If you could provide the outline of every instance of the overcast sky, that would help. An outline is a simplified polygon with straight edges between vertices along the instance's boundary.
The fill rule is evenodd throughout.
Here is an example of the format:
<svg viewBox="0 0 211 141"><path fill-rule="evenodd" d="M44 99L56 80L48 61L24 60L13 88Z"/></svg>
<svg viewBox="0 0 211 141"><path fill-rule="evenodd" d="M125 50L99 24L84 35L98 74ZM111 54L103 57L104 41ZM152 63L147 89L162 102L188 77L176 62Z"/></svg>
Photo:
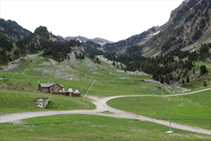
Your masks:
<svg viewBox="0 0 211 141"><path fill-rule="evenodd" d="M183 0L91 0L24 0L0 0L0 17L6 20L10 19L15 21L23 27L33 32L38 27L41 25L47 27L49 31L56 35L60 35L64 37L71 36L78 36L78 35L90 38L100 37L112 41L118 41L143 32L154 26L162 25L167 22L170 16L171 11L173 10L181 4Z"/></svg>

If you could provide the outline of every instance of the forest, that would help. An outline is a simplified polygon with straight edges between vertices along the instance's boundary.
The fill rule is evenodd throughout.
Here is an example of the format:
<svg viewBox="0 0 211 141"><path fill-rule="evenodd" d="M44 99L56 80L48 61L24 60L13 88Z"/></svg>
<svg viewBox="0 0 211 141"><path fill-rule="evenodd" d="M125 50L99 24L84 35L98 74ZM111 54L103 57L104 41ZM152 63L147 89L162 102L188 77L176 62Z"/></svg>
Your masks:
<svg viewBox="0 0 211 141"><path fill-rule="evenodd" d="M137 54L130 56L132 55L122 55L116 56L115 53L105 53L104 56L110 60L114 61L113 65L117 63L114 62L122 62L121 63L126 65L128 67L124 68L121 65L120 67L126 71L134 71L138 70L153 75L153 79L161 82L162 83L166 82L164 83L170 84L176 81L178 81L182 78L187 78L188 76L188 72L193 71L194 74L195 72L194 67L194 63L198 61L206 61L207 59L211 60L211 54L209 51L211 47L211 43L207 44L202 44L200 49L192 52L186 51L180 51L180 47L175 50L164 55L153 57L147 58ZM200 71L201 75L203 75L208 72L206 66L201 66Z"/></svg>
<svg viewBox="0 0 211 141"><path fill-rule="evenodd" d="M11 58L9 54L6 53L9 52L10 52L13 47L12 43L9 41L8 40L6 37L1 34L0 35L0 64L4 64L11 60Z"/></svg>

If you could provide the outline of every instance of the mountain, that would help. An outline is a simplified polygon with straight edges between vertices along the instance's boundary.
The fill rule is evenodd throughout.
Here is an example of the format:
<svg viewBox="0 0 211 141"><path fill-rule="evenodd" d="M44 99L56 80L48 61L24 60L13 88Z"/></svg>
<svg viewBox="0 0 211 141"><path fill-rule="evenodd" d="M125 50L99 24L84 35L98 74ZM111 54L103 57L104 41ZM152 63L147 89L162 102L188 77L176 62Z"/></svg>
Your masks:
<svg viewBox="0 0 211 141"><path fill-rule="evenodd" d="M97 37L93 39L88 39L96 43L101 45L102 46L108 43L112 43L112 42L102 38Z"/></svg>
<svg viewBox="0 0 211 141"><path fill-rule="evenodd" d="M17 41L22 39L32 34L30 31L24 28L14 21L10 20L5 21L5 20L0 18L0 33L5 36L11 41L14 43L14 42L18 42Z"/></svg>
<svg viewBox="0 0 211 141"><path fill-rule="evenodd" d="M168 22L157 29L159 32L158 34L154 36L144 44L142 46L143 50L145 50L145 55L149 54L154 55L163 54L167 53L176 49L188 50L192 49L197 46L198 46L202 43L207 43L211 42L211 30L210 26L211 22L210 17L211 19L211 4L210 0L202 0L198 1L194 0L186 0L177 8L171 12L171 14L170 18Z"/></svg>
<svg viewBox="0 0 211 141"><path fill-rule="evenodd" d="M138 53L148 57L153 56L164 54L179 48L183 50L188 50L193 49L200 46L201 43L207 43L211 42L211 28L210 26L211 22L210 17L211 19L211 4L210 0L202 0L198 1L194 0L185 0L179 7L172 11L169 21L163 25L159 27L154 27L140 34L136 35L130 37L125 40L121 40L121 41L104 45L104 50L108 52L114 52L117 54L128 54L128 52L132 50L132 54L137 53L136 50L138 50Z"/></svg>
<svg viewBox="0 0 211 141"><path fill-rule="evenodd" d="M57 37L56 35L57 40L61 42L66 42L68 40L65 40L62 36L58 35Z"/></svg>
<svg viewBox="0 0 211 141"><path fill-rule="evenodd" d="M72 37L68 36L68 37L63 38L68 41L74 39L78 40L82 42L85 42L89 40L88 38L82 36L78 36Z"/></svg>
<svg viewBox="0 0 211 141"><path fill-rule="evenodd" d="M43 49L43 47L42 47L44 42L47 41L58 42L57 38L51 33L50 34L46 27L42 26L38 27L34 32L34 33L21 40L20 39L17 43L17 47L19 47L19 49L23 52L29 52L34 53Z"/></svg>
<svg viewBox="0 0 211 141"><path fill-rule="evenodd" d="M108 43L103 46L104 50L108 52L116 52L118 54L124 54L126 52L127 48L132 46L134 45L138 45L142 43L142 42L146 42L147 40L151 39L152 35L156 34L157 30L158 27L153 27L149 29L140 34L134 35L124 40L121 40L117 42L112 43Z"/></svg>
<svg viewBox="0 0 211 141"><path fill-rule="evenodd" d="M122 68L126 71L142 71L153 76L153 79L162 83L173 84L186 85L193 86L197 83L202 83L202 79L206 85L206 81L210 81L211 77L207 78L210 74L207 70L207 65L210 69L209 65L211 61L211 19L211 0L202 0L198 1L194 0L185 0L179 7L172 11L169 21L163 25L159 27L154 27L140 34L131 37L125 40L110 44L103 45L105 51L104 56L115 63L116 62L120 62L126 65L126 67ZM201 71L196 73L199 69ZM205 65L202 65L202 61Z"/></svg>
<svg viewBox="0 0 211 141"><path fill-rule="evenodd" d="M90 40L89 40L85 42L82 42L82 45L86 53L88 53L98 55L102 55L103 53L102 46L101 45Z"/></svg>
<svg viewBox="0 0 211 141"><path fill-rule="evenodd" d="M89 40L93 42L101 45L101 46L108 43L110 43L112 42L105 39L97 37L93 39L91 39L81 36L72 37L68 36L70 37L63 38L68 41L72 39L80 40L82 42L87 42Z"/></svg>
<svg viewBox="0 0 211 141"><path fill-rule="evenodd" d="M0 33L0 64L5 64L9 61L11 61L11 59L10 55L6 53L7 51L10 52L12 50L13 46L11 42L3 35Z"/></svg>
<svg viewBox="0 0 211 141"><path fill-rule="evenodd" d="M85 37L82 36L70 37L63 38L62 36L57 36L58 41L63 42L65 42L73 40L77 40L81 42L82 44L83 50L87 53L97 55L102 55L103 53L102 45L108 43L109 43L111 42L105 39L99 38L89 39Z"/></svg>
<svg viewBox="0 0 211 141"><path fill-rule="evenodd" d="M43 51L42 56L45 57L53 58L55 60L59 62L64 60L67 56L67 54L72 52L72 47L79 46L81 46L81 44L79 41L75 40L68 41L66 42L60 42L58 41L56 36L49 32L45 26L39 26L34 32L34 33L23 39L18 41L17 44L17 46L22 54L31 53L38 53L39 51Z"/></svg>

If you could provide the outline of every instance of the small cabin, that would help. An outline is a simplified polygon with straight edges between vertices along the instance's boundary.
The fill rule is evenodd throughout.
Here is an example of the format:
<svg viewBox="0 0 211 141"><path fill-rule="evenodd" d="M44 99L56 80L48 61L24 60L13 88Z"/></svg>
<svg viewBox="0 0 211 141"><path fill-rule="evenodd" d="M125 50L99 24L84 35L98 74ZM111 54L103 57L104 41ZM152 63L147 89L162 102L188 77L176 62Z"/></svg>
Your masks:
<svg viewBox="0 0 211 141"><path fill-rule="evenodd" d="M63 87L63 85L60 85L55 82L56 83L40 83L38 86L38 90L42 92L50 93L60 95L75 97L80 97L81 95L81 94L80 90L74 90L71 88L70 88L67 90L66 91Z"/></svg>
<svg viewBox="0 0 211 141"><path fill-rule="evenodd" d="M38 85L38 89L39 91L43 92L52 93L59 92L61 92L59 91L63 89L63 85L60 85L55 82L56 83L41 83Z"/></svg>

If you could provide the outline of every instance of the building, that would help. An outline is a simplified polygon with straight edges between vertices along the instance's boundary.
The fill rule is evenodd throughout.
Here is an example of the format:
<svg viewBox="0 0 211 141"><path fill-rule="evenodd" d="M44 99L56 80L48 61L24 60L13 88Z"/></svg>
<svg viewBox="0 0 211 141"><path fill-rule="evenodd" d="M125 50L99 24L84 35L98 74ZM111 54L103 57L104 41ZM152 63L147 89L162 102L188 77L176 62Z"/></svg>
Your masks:
<svg viewBox="0 0 211 141"><path fill-rule="evenodd" d="M71 97L80 97L81 96L81 92L78 90L73 90L71 93Z"/></svg>
<svg viewBox="0 0 211 141"><path fill-rule="evenodd" d="M53 93L60 92L62 90L63 86L64 85L60 85L55 82L56 83L40 83L38 86L38 90L42 92Z"/></svg>
<svg viewBox="0 0 211 141"><path fill-rule="evenodd" d="M81 96L81 92L78 90L74 90L70 88L67 90L66 91L63 87L63 85L60 85L55 82L56 83L40 83L38 86L38 90L42 92L50 93L60 95L75 97L79 97Z"/></svg>

